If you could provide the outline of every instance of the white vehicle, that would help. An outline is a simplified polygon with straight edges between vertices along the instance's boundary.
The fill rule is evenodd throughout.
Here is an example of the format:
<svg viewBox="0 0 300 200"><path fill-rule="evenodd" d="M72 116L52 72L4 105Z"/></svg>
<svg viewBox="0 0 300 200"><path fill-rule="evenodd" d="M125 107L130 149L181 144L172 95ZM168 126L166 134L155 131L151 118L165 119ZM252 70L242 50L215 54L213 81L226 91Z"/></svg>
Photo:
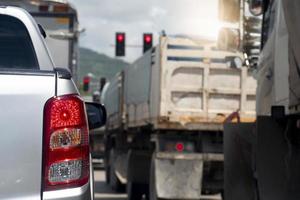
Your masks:
<svg viewBox="0 0 300 200"><path fill-rule="evenodd" d="M300 161L300 155L299 151L300 145L299 138L300 119L299 115L300 95L300 49L298 44L300 31L300 16L299 12L300 6L300 2L296 0L250 0L250 12L256 15L263 14L262 41L261 52L256 76L258 81L258 86L256 95L257 107L257 121L253 124L228 124L225 128L225 181L225 198L232 200L248 200L252 199L269 200L282 200L286 199L293 200L299 199L300 195L300 177L299 173ZM235 152L244 152L239 154Z"/></svg>
<svg viewBox="0 0 300 200"><path fill-rule="evenodd" d="M212 196L223 192L223 122L232 112L240 110L241 116L240 121L253 121L255 114L255 97L256 81L252 78L250 70L242 66L243 55L238 52L221 51L216 48L216 42L189 37L161 36L158 45L146 53L114 78L110 82L104 93L104 103L108 111L106 143L106 172L109 183L114 189L118 190L122 184L127 184L127 191L129 200L140 199L143 194L149 195L151 199L197 199L208 198L219 199L221 196Z"/></svg>

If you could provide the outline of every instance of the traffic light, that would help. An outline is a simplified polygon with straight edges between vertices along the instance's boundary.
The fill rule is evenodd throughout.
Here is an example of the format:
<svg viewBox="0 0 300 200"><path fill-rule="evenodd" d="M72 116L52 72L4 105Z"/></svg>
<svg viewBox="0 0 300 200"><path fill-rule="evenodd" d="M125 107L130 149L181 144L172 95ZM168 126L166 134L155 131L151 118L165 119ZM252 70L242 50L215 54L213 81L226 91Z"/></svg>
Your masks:
<svg viewBox="0 0 300 200"><path fill-rule="evenodd" d="M116 56L125 56L125 39L126 41L125 33L121 33L120 32L116 33Z"/></svg>
<svg viewBox="0 0 300 200"><path fill-rule="evenodd" d="M90 81L90 77L89 76L85 76L83 80L83 90L84 92L88 92L89 90Z"/></svg>
<svg viewBox="0 0 300 200"><path fill-rule="evenodd" d="M152 48L153 44L153 34L151 33L146 33L144 34L143 35L143 53L144 53L150 49Z"/></svg>

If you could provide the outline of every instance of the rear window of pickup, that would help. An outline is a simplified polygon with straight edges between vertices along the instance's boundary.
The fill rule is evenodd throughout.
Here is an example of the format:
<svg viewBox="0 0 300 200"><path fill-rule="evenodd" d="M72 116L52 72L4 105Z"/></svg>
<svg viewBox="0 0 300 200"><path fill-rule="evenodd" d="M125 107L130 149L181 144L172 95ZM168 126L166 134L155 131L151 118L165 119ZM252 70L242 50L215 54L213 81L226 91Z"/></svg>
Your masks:
<svg viewBox="0 0 300 200"><path fill-rule="evenodd" d="M30 36L26 27L20 20L14 17L9 16L5 15L0 15L0 70L3 69L39 69L39 67L35 51Z"/></svg>

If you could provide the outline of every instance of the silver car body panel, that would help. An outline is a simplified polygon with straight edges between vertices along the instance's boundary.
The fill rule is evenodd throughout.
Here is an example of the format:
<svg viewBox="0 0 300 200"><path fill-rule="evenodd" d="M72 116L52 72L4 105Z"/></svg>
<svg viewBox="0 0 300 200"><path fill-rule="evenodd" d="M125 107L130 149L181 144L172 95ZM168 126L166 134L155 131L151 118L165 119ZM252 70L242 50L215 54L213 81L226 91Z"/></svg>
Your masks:
<svg viewBox="0 0 300 200"><path fill-rule="evenodd" d="M0 75L0 125L1 129L0 152L1 163L0 168L0 199L41 199L42 164L43 134L43 114L44 106L48 99L55 95L55 74L46 76L30 75Z"/></svg>
<svg viewBox="0 0 300 200"><path fill-rule="evenodd" d="M84 200L82 199L86 200L91 199L90 187L90 183L88 183L82 187L69 189L54 191L46 192L43 193L43 200Z"/></svg>
<svg viewBox="0 0 300 200"><path fill-rule="evenodd" d="M62 79L58 79L57 82L57 94L55 95L60 96L66 94L79 94L79 93L73 81L74 80Z"/></svg>

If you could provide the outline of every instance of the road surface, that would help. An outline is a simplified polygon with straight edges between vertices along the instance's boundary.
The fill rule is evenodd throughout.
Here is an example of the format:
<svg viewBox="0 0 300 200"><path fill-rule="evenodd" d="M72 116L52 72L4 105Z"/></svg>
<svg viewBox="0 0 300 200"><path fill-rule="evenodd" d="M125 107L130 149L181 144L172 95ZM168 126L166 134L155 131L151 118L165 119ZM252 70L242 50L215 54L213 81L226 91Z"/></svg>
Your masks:
<svg viewBox="0 0 300 200"><path fill-rule="evenodd" d="M103 168L99 168L97 164L97 168L94 169L95 188L95 200L127 200L127 195L123 193L117 193L117 194L111 190L109 186L105 183L105 173L103 170ZM203 196L202 200L221 200L221 196L219 195L215 195L211 196Z"/></svg>

